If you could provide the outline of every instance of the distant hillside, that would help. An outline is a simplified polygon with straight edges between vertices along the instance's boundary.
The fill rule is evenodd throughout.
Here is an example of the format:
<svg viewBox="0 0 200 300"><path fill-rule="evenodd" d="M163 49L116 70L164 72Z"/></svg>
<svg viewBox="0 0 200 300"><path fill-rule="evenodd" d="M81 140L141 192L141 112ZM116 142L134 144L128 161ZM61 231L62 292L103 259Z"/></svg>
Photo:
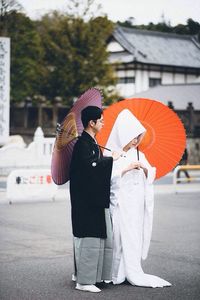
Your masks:
<svg viewBox="0 0 200 300"><path fill-rule="evenodd" d="M164 32L180 34L189 35L198 35L199 39L200 37L200 23L197 22L190 18L187 20L187 24L186 25L180 24L177 25L173 27L174 26L171 26L170 22L166 22L164 19L163 21L156 24L155 24L151 22L147 25L142 24L140 25L134 25L134 18L130 18L124 22L122 22L118 21L117 24L122 26L130 28L143 29L147 30Z"/></svg>

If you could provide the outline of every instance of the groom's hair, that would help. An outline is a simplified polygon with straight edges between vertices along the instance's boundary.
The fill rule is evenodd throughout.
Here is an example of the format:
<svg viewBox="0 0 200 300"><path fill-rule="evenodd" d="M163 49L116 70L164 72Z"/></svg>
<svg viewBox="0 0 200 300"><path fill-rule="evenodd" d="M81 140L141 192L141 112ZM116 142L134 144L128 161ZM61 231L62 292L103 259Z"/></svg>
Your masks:
<svg viewBox="0 0 200 300"><path fill-rule="evenodd" d="M95 121L101 118L102 113L103 113L101 108L100 108L96 106L88 106L82 110L81 113L81 118L83 125L83 126L85 129L88 125L89 121L93 120L94 121Z"/></svg>

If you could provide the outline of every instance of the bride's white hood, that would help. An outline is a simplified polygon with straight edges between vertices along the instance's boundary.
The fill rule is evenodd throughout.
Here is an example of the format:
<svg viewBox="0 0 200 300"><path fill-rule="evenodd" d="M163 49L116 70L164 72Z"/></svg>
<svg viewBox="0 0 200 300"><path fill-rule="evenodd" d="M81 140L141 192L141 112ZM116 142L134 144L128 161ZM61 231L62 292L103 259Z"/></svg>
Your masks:
<svg viewBox="0 0 200 300"><path fill-rule="evenodd" d="M146 131L146 130L136 117L132 114L130 110L126 109L125 109L119 113L111 131L110 135L106 144L106 147L112 150L113 151L122 151L123 147L127 145L129 142L135 138L140 135L141 135L142 138L143 136Z"/></svg>

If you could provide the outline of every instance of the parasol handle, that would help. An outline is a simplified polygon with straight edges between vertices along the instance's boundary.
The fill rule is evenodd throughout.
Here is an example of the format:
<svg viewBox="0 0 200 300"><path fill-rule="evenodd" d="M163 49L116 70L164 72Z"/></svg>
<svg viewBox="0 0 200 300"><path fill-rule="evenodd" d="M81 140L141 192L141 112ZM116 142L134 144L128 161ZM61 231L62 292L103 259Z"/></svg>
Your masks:
<svg viewBox="0 0 200 300"><path fill-rule="evenodd" d="M103 146L100 145L96 143L93 143L98 146L99 146L99 147L109 151L112 152L112 150ZM122 153L120 156L122 157L126 157L127 156Z"/></svg>
<svg viewBox="0 0 200 300"><path fill-rule="evenodd" d="M139 162L139 150L137 146L137 158Z"/></svg>
<svg viewBox="0 0 200 300"><path fill-rule="evenodd" d="M111 149L107 148L96 143L93 143L98 146L99 146L99 147L109 151L113 151Z"/></svg>

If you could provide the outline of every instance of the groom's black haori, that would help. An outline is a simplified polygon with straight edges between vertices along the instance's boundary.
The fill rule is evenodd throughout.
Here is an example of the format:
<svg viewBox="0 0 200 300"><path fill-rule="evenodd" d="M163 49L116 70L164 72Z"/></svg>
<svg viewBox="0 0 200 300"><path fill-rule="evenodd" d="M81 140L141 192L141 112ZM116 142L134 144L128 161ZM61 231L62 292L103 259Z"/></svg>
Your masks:
<svg viewBox="0 0 200 300"><path fill-rule="evenodd" d="M74 148L70 171L70 188L72 211L72 219L73 235L77 237L91 237L106 238L105 212L104 209L109 208L110 198L110 182L113 158L109 157L103 157L101 151L97 145L95 145L95 141L88 133L84 132L77 142Z"/></svg>
<svg viewBox="0 0 200 300"><path fill-rule="evenodd" d="M112 169L113 159L112 157L103 157L102 153L99 147L97 146L95 141L87 132L83 131L82 135L78 140L74 147L70 169L70 190L72 210L72 219L73 235L76 237L91 237L106 238L105 208L109 208L110 198L110 181ZM84 125L88 123L88 120L96 120L101 118L102 110L99 108L90 106L82 111L82 121Z"/></svg>

